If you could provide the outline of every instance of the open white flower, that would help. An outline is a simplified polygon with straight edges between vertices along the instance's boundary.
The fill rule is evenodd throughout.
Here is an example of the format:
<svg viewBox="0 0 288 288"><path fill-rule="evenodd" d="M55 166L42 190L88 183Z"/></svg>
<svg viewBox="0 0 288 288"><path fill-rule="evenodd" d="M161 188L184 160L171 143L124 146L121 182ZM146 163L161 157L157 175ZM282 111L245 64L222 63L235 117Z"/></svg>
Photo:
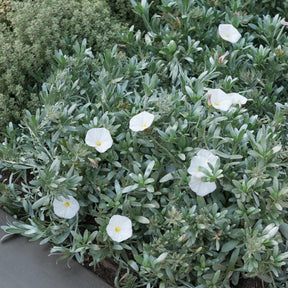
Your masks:
<svg viewBox="0 0 288 288"><path fill-rule="evenodd" d="M210 193L211 193L216 189L216 185L215 182L203 182L201 179L201 177L191 176L189 184L189 186L193 192L194 192L199 196L205 196Z"/></svg>
<svg viewBox="0 0 288 288"><path fill-rule="evenodd" d="M188 172L191 176L189 184L190 187L193 192L200 196L205 196L210 193L214 191L216 189L216 185L215 182L204 182L201 177L207 176L199 169L202 167L206 169L211 173L212 172L210 166L209 168L209 163L213 167L215 167L216 163L219 158L219 157L214 155L211 151L204 149L202 149L198 151L198 153L191 160L190 167L189 165Z"/></svg>
<svg viewBox="0 0 288 288"><path fill-rule="evenodd" d="M246 104L247 100L247 98L237 93L230 93L226 95L230 97L231 97L232 101L232 105L233 104L243 105Z"/></svg>
<svg viewBox="0 0 288 288"><path fill-rule="evenodd" d="M73 218L77 213L80 207L79 203L78 202L74 197L70 196L65 196L67 197L62 196L58 196L60 197L55 198L53 202L53 208L54 212L57 216L62 218L69 219Z"/></svg>
<svg viewBox="0 0 288 288"><path fill-rule="evenodd" d="M132 131L139 132L137 131L142 131L150 127L154 119L154 115L148 112L144 111L136 115L131 118L129 123L129 127Z"/></svg>
<svg viewBox="0 0 288 288"><path fill-rule="evenodd" d="M229 24L220 24L218 28L218 34L222 39L227 41L231 43L235 43L241 38L241 34L239 32L233 25Z"/></svg>
<svg viewBox="0 0 288 288"><path fill-rule="evenodd" d="M222 111L228 111L232 104L232 97L227 96L227 95L225 92L220 89L209 89L207 93L208 95L208 103L214 107L216 109Z"/></svg>
<svg viewBox="0 0 288 288"><path fill-rule="evenodd" d="M214 155L211 151L205 149L201 149L191 160L190 165L188 169L188 173L193 176L202 178L200 177L207 176L202 172L201 172L199 168L202 167L206 169L210 172L212 172L211 169L208 164L209 163L214 167L219 157Z"/></svg>
<svg viewBox="0 0 288 288"><path fill-rule="evenodd" d="M112 146L113 142L110 132L105 128L93 128L89 130L88 129L85 140L86 144L92 147L95 147L98 152L103 153L109 149Z"/></svg>
<svg viewBox="0 0 288 288"><path fill-rule="evenodd" d="M120 242L126 240L132 236L132 223L130 219L128 217L119 215L113 215L110 219L110 220L106 228L107 233L113 241Z"/></svg>

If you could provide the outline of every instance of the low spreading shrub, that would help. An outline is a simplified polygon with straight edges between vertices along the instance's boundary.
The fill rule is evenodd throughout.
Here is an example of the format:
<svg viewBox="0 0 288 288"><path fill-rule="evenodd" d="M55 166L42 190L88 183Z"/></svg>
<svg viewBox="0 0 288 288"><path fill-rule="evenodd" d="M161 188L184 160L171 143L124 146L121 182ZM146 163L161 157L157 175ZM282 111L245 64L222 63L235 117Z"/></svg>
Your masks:
<svg viewBox="0 0 288 288"><path fill-rule="evenodd" d="M11 123L7 127L4 142L0 145L1 169L12 173L1 186L2 194L0 200L5 209L22 220L2 227L8 234L21 234L34 240L41 239L41 243L52 242L51 253L58 254L69 262L73 257L94 267L104 258L113 258L120 266L115 279L115 287L196 287L231 287L238 284L240 278L257 276L270 287L285 287L287 280L288 201L287 170L287 120L288 110L286 86L287 48L287 23L282 15L254 15L254 1L225 1L163 0L158 13L151 17L148 2L134 3L134 9L143 20L144 31L131 29L123 35L121 49L115 46L94 58L85 41L73 44L74 56L65 55L61 50L56 53L57 67L43 85L39 96L42 104L35 113L27 112L19 127Z"/></svg>
<svg viewBox="0 0 288 288"><path fill-rule="evenodd" d="M17 122L22 116L26 108L37 107L39 102L36 93L41 87L43 81L54 60L54 54L56 49L61 49L66 53L70 53L72 39L75 35L81 39L85 38L94 52L101 51L114 45L111 44L117 42L125 25L119 23L112 17L110 9L105 1L95 1L89 0L79 1L75 0L53 1L12 1L2 1L0 8L0 52L0 122L4 124L12 120Z"/></svg>

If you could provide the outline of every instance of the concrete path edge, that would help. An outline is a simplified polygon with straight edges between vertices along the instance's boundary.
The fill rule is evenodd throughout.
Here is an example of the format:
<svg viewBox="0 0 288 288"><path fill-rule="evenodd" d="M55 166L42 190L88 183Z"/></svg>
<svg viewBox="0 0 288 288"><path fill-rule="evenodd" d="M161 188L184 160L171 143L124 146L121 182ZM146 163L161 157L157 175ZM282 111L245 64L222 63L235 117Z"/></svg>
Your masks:
<svg viewBox="0 0 288 288"><path fill-rule="evenodd" d="M101 279L94 273L79 264L74 260L71 261L71 269L67 266L66 261L61 261L56 263L58 256L54 255L48 257L50 248L49 244L39 245L39 241L33 242L29 242L27 238L20 236L8 239L1 243L0 244L0 253L1 257L0 266L0 271L1 287L10 288L49 288L53 287L58 288L112 288ZM10 222L16 220L1 209L0 210L0 225L6 225L8 218ZM0 239L6 234L1 228L0 231Z"/></svg>

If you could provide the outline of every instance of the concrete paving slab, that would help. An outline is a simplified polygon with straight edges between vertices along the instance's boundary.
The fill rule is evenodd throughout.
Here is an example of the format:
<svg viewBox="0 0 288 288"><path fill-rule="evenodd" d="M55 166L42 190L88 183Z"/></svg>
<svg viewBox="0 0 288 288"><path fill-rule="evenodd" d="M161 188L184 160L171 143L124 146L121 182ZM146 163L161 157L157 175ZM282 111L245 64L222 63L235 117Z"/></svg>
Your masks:
<svg viewBox="0 0 288 288"><path fill-rule="evenodd" d="M77 263L76 260L71 261L71 269L66 265L66 261L63 261L56 263L58 256L49 256L49 245L39 245L39 241L33 242L29 242L27 238L20 236L10 238L0 244L0 287L11 288L67 288L112 288L95 274ZM7 218L11 221L16 221L1 209L0 210L0 225L7 225ZM3 237L6 233L0 228L0 237Z"/></svg>

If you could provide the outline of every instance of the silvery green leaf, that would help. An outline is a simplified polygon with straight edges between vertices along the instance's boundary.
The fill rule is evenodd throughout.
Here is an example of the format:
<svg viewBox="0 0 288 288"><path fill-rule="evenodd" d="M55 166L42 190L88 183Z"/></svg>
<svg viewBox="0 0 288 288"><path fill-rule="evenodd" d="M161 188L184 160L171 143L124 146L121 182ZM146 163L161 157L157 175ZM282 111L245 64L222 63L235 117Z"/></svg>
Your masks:
<svg viewBox="0 0 288 288"><path fill-rule="evenodd" d="M159 182L161 183L165 183L166 182L174 179L174 175L173 177L172 173L169 173L167 174L160 179Z"/></svg>
<svg viewBox="0 0 288 288"><path fill-rule="evenodd" d="M149 224L150 223L149 219L143 216L135 216L134 219L138 222L144 224Z"/></svg>
<svg viewBox="0 0 288 288"><path fill-rule="evenodd" d="M154 167L155 163L155 161L153 160L149 162L144 173L144 178L148 178L150 175Z"/></svg>
<svg viewBox="0 0 288 288"><path fill-rule="evenodd" d="M133 191L137 189L138 188L138 184L134 184L134 185L127 186L122 189L122 194L128 193Z"/></svg>
<svg viewBox="0 0 288 288"><path fill-rule="evenodd" d="M35 202L33 203L32 208L32 209L36 209L42 206L44 206L48 205L50 200L50 196L48 195L45 196L39 199Z"/></svg>
<svg viewBox="0 0 288 288"><path fill-rule="evenodd" d="M168 255L168 252L165 252L163 253L154 260L152 265L154 265L165 260Z"/></svg>

